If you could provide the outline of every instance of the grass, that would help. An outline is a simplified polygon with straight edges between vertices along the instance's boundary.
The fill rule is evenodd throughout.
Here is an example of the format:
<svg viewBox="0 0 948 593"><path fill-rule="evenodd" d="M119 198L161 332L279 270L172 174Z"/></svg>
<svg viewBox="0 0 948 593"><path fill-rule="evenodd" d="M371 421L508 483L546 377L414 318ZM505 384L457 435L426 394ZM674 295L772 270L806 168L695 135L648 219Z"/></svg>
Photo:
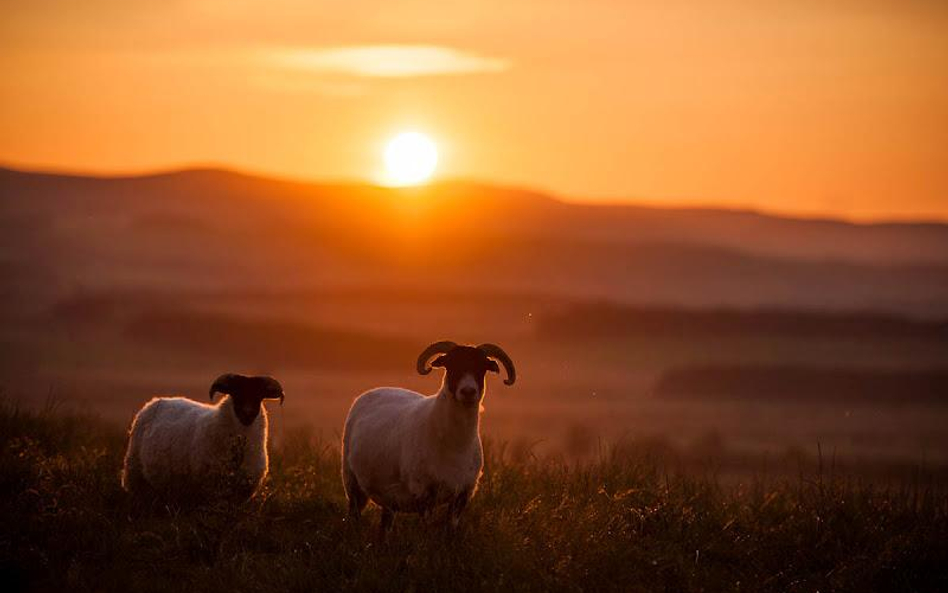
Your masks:
<svg viewBox="0 0 948 593"><path fill-rule="evenodd" d="M758 479L749 484L724 486L712 478L678 473L661 461L615 446L593 462L579 465L554 460L516 459L500 446L488 447L486 474L457 534L448 534L436 520L426 524L414 516L400 516L390 541L379 543L376 532L377 512L369 511L361 527L345 522L336 446L319 445L302 432L292 433L272 456L272 473L264 492L254 501L235 507L196 500L194 508L139 508L127 498L118 483L125 436L119 428L88 417L50 408L35 412L0 404L0 578L5 590L148 591L457 591L461 590L546 591L948 591L948 499L942 489L923 479L883 486L819 474L786 481Z"/></svg>

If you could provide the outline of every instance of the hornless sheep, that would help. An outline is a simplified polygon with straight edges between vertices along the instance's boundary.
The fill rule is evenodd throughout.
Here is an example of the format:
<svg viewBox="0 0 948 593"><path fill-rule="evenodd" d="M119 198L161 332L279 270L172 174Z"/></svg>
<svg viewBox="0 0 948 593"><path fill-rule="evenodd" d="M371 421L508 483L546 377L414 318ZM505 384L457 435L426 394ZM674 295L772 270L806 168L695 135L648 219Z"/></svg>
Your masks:
<svg viewBox="0 0 948 593"><path fill-rule="evenodd" d="M384 536L392 524L395 512L417 512L425 514L436 506L448 503L451 526L456 529L462 512L476 488L483 464L482 447L479 431L479 418L487 371L500 372L496 360L503 364L507 373L505 384L512 385L516 377L515 368L509 356L497 345L460 346L447 340L429 345L420 355L416 364L419 374L427 375L434 366L446 369L441 387L435 395L427 396L405 389L389 387L376 388L360 395L351 406L344 428L342 448L342 476L351 518L358 518L370 499L382 508L381 531Z"/></svg>
<svg viewBox="0 0 948 593"><path fill-rule="evenodd" d="M152 398L138 413L132 422L122 478L123 487L132 494L154 493L168 497L194 500L196 496L245 500L255 493L268 471L267 439L268 427L267 413L261 402L265 399L279 399L282 405L284 395L281 385L271 377L224 374L212 384L209 394L212 401L216 392L227 394L214 406L179 397Z"/></svg>

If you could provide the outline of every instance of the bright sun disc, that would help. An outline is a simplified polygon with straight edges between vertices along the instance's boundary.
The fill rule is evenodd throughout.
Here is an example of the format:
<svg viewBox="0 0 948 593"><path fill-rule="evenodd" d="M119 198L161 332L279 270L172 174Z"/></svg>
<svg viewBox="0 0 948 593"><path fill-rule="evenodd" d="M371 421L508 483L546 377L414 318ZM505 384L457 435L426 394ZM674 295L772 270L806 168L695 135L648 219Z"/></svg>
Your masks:
<svg viewBox="0 0 948 593"><path fill-rule="evenodd" d="M406 132L398 135L387 143L384 153L384 158L386 174L386 182L391 185L412 185L421 183L429 179L434 172L438 159L437 148L434 142L426 135L416 132Z"/></svg>

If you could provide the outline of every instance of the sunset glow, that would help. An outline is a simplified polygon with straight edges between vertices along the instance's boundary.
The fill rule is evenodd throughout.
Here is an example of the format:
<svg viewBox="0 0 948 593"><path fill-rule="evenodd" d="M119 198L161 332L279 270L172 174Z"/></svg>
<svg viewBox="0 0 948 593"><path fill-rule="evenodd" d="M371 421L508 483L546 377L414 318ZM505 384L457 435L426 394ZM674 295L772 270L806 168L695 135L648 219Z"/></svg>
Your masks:
<svg viewBox="0 0 948 593"><path fill-rule="evenodd" d="M438 162L438 154L436 145L433 140L424 134L417 132L404 132L395 137L387 143L384 153L385 170L386 172L384 181L385 185L400 186L415 185L428 181L434 172Z"/></svg>
<svg viewBox="0 0 948 593"><path fill-rule="evenodd" d="M948 167L944 166L948 134L948 11L944 2L821 2L781 3L728 0L719 3L611 2L542 3L461 2L435 8L423 2L394 5L365 0L325 5L294 0L273 0L264 11L254 3L202 0L138 3L11 0L1 20L0 164L17 167L122 174L208 164L314 181L336 179L378 182L381 177L378 142L394 122L421 122L452 140L451 158L438 164L438 178L460 178L549 190L570 201L642 202L657 206L749 208L775 213L869 220L919 218L948 219Z"/></svg>

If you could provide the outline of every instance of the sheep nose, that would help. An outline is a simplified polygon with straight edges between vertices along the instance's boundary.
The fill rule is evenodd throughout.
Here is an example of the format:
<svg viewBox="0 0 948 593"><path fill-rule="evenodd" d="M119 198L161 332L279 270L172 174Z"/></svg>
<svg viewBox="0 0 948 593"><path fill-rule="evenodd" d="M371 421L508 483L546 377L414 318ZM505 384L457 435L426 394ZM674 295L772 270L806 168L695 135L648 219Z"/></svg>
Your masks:
<svg viewBox="0 0 948 593"><path fill-rule="evenodd" d="M467 386L460 389L460 395L466 398L473 398L477 392L475 388Z"/></svg>

